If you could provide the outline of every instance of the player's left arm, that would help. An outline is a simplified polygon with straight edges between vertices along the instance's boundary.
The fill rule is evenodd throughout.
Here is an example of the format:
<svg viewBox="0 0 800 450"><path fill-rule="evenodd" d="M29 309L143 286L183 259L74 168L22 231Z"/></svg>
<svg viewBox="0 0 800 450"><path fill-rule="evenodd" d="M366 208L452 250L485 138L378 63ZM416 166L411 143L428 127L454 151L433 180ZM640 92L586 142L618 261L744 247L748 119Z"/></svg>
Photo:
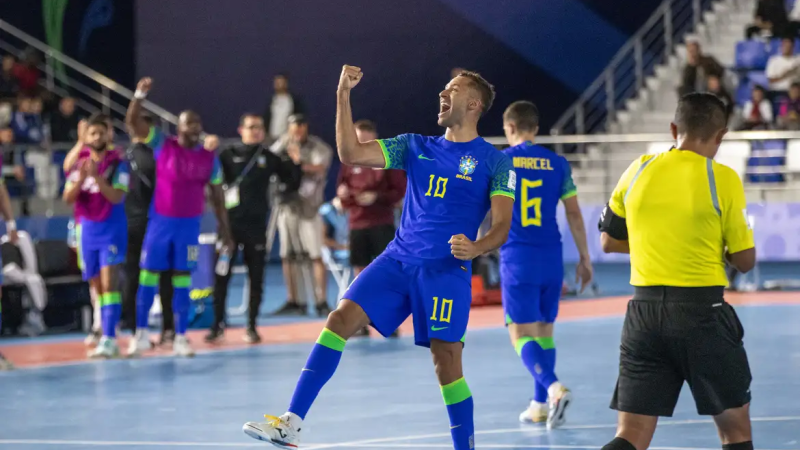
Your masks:
<svg viewBox="0 0 800 450"><path fill-rule="evenodd" d="M457 258L463 260L471 260L478 256L492 251L503 245L507 239L512 222L516 185L516 174L510 159L506 156L498 153L501 157L495 166L492 177L490 194L491 202L491 227L481 238L473 242L462 234L450 237L451 253Z"/></svg>
<svg viewBox="0 0 800 450"><path fill-rule="evenodd" d="M111 181L107 180L104 176L99 175L95 172L89 174L94 177L100 192L111 204L120 204L124 199L125 195L128 191L130 176L129 168L127 162L120 162L115 171ZM89 170L96 170L96 165L93 164L94 169Z"/></svg>
<svg viewBox="0 0 800 450"><path fill-rule="evenodd" d="M577 190L571 175L571 169L567 160L562 160L564 167L564 179L561 191L561 199L565 207L567 221L575 243L579 253L579 261L576 271L576 283L581 282L581 288L581 294L591 281L593 276L593 270L589 254L588 243L585 226L581 210L578 201Z"/></svg>
<svg viewBox="0 0 800 450"><path fill-rule="evenodd" d="M717 166L722 170L715 170L719 175L717 179L718 191L720 199L723 229L723 241L726 247L726 258L739 272L746 273L754 268L756 260L756 253L753 232L748 219L746 208L746 200L742 183L738 175L732 170L723 166Z"/></svg>
<svg viewBox="0 0 800 450"><path fill-rule="evenodd" d="M225 207L224 194L222 189L223 177L221 164L219 158L215 157L214 161L214 165L211 178L209 182L211 203L214 209L218 225L218 235L223 244L231 248L232 242L227 211Z"/></svg>

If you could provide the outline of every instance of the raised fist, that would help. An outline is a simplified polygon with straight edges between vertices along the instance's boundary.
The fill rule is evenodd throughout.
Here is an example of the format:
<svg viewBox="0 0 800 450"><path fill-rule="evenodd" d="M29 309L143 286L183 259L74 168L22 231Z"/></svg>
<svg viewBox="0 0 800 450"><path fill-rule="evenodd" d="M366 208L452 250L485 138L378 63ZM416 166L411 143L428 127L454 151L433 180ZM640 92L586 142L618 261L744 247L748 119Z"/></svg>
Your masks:
<svg viewBox="0 0 800 450"><path fill-rule="evenodd" d="M341 90L348 91L353 88L359 83L363 76L363 73L359 67L344 65L341 74L338 88Z"/></svg>
<svg viewBox="0 0 800 450"><path fill-rule="evenodd" d="M152 79L148 77L144 77L138 82L137 86L137 90L142 92L146 94L151 90L152 86Z"/></svg>

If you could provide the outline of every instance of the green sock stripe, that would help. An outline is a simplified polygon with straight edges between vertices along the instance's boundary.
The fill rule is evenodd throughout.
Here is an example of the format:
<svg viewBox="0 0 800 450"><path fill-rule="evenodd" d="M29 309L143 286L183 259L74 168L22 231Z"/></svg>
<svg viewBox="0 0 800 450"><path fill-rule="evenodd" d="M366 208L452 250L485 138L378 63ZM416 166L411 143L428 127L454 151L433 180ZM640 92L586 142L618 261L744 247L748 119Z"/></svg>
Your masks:
<svg viewBox="0 0 800 450"><path fill-rule="evenodd" d="M553 337L537 337L532 339L537 342L543 350L547 350L554 349L555 345Z"/></svg>
<svg viewBox="0 0 800 450"><path fill-rule="evenodd" d="M345 348L346 340L334 332L326 328L324 328L317 340L317 344L324 346L336 351L342 352Z"/></svg>
<svg viewBox="0 0 800 450"><path fill-rule="evenodd" d="M151 287L157 287L159 283L159 277L160 277L158 273L150 272L143 269L140 273L139 281L140 285Z"/></svg>
<svg viewBox="0 0 800 450"><path fill-rule="evenodd" d="M466 381L463 377L445 386L441 386L441 390L444 402L446 406L456 404L462 402L471 397L471 392Z"/></svg>
<svg viewBox="0 0 800 450"><path fill-rule="evenodd" d="M180 288L189 288L191 285L191 275L176 275L172 277L172 281L173 287Z"/></svg>
<svg viewBox="0 0 800 450"><path fill-rule="evenodd" d="M515 346L516 353L517 353L519 357L523 348L528 342L535 341L535 338L525 336L520 338L516 341Z"/></svg>
<svg viewBox="0 0 800 450"><path fill-rule="evenodd" d="M117 304L121 304L121 294L118 292L109 292L104 294L105 300L103 306L108 306Z"/></svg>

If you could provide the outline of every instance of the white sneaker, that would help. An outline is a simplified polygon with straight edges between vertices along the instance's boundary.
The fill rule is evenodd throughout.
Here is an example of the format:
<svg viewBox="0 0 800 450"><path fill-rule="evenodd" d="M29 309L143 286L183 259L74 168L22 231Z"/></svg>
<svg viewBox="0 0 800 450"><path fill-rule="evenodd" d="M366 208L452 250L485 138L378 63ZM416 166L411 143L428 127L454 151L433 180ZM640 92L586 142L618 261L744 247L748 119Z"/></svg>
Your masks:
<svg viewBox="0 0 800 450"><path fill-rule="evenodd" d="M252 438L269 443L281 449L297 449L299 445L299 436L300 428L295 429L291 424L289 414L287 413L280 417L265 415L267 421L263 423L251 422L244 424L243 429L244 433Z"/></svg>
<svg viewBox="0 0 800 450"><path fill-rule="evenodd" d="M519 415L519 421L523 423L543 423L547 421L548 417L548 404L531 401L529 407Z"/></svg>
<svg viewBox="0 0 800 450"><path fill-rule="evenodd" d="M120 351L115 339L109 338L104 336L93 350L89 352L88 357L94 359L107 359L119 357Z"/></svg>
<svg viewBox="0 0 800 450"><path fill-rule="evenodd" d="M102 336L101 330L97 329L91 331L89 335L85 338L84 343L86 347L93 347L97 346Z"/></svg>
<svg viewBox="0 0 800 450"><path fill-rule="evenodd" d="M149 333L145 330L137 330L135 334L131 339L129 343L127 354L128 358L134 358L140 356L144 351L148 351L152 349L153 345L149 338Z"/></svg>
<svg viewBox="0 0 800 450"><path fill-rule="evenodd" d="M547 429L553 429L562 426L566 421L565 413L572 400L572 396L571 391L559 383L555 386L551 387L553 392L549 392L549 411L547 421Z"/></svg>
<svg viewBox="0 0 800 450"><path fill-rule="evenodd" d="M194 350L191 347L187 337L184 335L176 335L173 345L173 355L176 356L187 357L191 357L195 356Z"/></svg>
<svg viewBox="0 0 800 450"><path fill-rule="evenodd" d="M14 365L9 361L1 354L0 355L0 371L9 371L14 369Z"/></svg>

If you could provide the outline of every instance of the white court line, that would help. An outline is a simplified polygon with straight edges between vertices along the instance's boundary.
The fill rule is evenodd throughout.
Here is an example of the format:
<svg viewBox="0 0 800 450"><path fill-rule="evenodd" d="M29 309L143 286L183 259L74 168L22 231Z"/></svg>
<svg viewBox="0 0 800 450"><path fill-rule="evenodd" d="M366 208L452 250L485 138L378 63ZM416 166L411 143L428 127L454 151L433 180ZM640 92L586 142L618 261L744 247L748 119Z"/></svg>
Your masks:
<svg viewBox="0 0 800 450"><path fill-rule="evenodd" d="M0 445L28 445L97 446L122 447L129 446L158 447L214 447L227 448L264 447L264 443L225 443L199 442L116 441L50 440L21 440L0 439ZM437 433L433 434L379 438L327 444L307 444L302 447L306 450L316 450L347 447L370 448L418 448L438 447L449 448L452 444L416 444L397 442L402 441L418 440L450 437L450 433ZM529 449L552 448L575 449L596 449L599 445L589 446L540 445L481 444L482 448L514 448ZM542 427L520 426L515 428L476 431L475 435L542 432ZM665 420L659 422L659 426L672 426L702 424L710 424L714 423L713 419L691 419L689 420ZM562 426L557 430L612 429L616 429L617 424L602 424L590 425L570 425ZM777 422L800 421L800 416L752 417L751 422ZM718 450L718 446L710 449L702 448L679 447L651 447L652 450Z"/></svg>

